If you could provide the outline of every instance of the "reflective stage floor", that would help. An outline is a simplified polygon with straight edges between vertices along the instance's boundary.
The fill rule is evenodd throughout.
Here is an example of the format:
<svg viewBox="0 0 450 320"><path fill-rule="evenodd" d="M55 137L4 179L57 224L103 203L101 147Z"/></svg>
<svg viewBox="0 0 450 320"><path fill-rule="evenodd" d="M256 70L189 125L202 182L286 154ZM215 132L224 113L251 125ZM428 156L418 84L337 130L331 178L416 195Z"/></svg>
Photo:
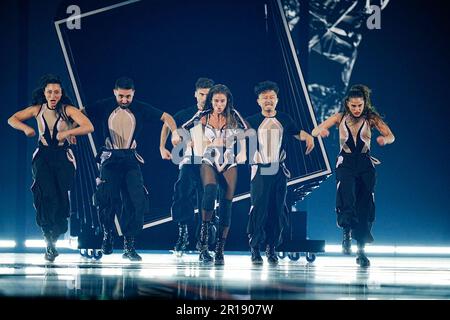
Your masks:
<svg viewBox="0 0 450 320"><path fill-rule="evenodd" d="M319 254L313 263L308 263L303 255L298 261L292 261L287 258L281 260L278 266L269 266L264 256L264 266L252 266L249 253L225 253L225 266L217 267L198 263L198 254L191 253L179 258L168 252L155 252L147 251L142 254L143 262L128 262L122 259L120 252L105 256L98 261L82 257L77 253L63 253L52 263L44 262L43 253L0 253L0 297L86 299L105 300L142 299L233 300L369 300L450 299L450 257L413 256L385 256L375 255L369 256L372 265L368 268L357 267L354 257L350 256Z"/></svg>

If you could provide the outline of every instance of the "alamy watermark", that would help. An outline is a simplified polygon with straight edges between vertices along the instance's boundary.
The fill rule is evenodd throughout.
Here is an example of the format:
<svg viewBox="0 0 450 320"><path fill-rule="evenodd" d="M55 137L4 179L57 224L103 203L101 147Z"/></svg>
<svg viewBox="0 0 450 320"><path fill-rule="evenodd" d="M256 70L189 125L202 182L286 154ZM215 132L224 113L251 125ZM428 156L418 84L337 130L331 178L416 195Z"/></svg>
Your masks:
<svg viewBox="0 0 450 320"><path fill-rule="evenodd" d="M280 167L280 163L285 159L279 159L280 153L280 141L281 143L280 131L275 129L259 129L257 133L254 129L227 129L221 130L221 137L218 137L211 141L202 137L203 141L197 141L194 143L201 143L202 154L194 155L191 164L203 164L205 160L210 163L214 163L220 166L227 164L238 163L243 158L238 158L241 153L251 157L244 162L253 165L263 165L260 169L261 175L273 175L277 174ZM190 134L186 129L177 129L182 141L174 147L171 152L171 158L173 163L178 165L186 160L186 157L190 158L194 149ZM268 140L273 142L263 147L258 142L258 135L266 137ZM245 150L242 149L241 142L246 142Z"/></svg>
<svg viewBox="0 0 450 320"><path fill-rule="evenodd" d="M366 13L370 14L371 15L367 18L366 23L367 28L371 30L376 29L381 29L381 11L386 7L389 2L389 0L380 0L380 5L371 4L371 0L366 0Z"/></svg>
<svg viewBox="0 0 450 320"><path fill-rule="evenodd" d="M66 27L70 30L76 29L77 30L81 29L81 10L79 6L75 5L71 5L67 7L66 12L67 14L71 14L68 18L66 22Z"/></svg>

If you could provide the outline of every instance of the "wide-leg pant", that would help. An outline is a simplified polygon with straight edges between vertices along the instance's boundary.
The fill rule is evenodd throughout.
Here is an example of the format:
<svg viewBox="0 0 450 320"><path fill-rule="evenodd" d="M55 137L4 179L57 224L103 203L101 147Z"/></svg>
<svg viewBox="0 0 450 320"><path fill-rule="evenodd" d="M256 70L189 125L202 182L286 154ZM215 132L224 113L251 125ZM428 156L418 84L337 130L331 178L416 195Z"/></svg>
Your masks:
<svg viewBox="0 0 450 320"><path fill-rule="evenodd" d="M180 223L186 223L194 217L194 210L196 206L201 211L202 198L203 196L203 186L200 175L200 165L184 164L181 168L179 172L178 180L175 182L174 189L173 201L171 209L173 220Z"/></svg>
<svg viewBox="0 0 450 320"><path fill-rule="evenodd" d="M100 182L97 186L97 190L95 196L101 222L105 231L112 231L114 227L114 217L117 213L122 233L126 237L133 237L138 235L143 228L144 216L144 212L148 207L147 200L147 196L144 189L143 178L140 166L139 157L134 150L114 150L110 151L103 151L100 172Z"/></svg>
<svg viewBox="0 0 450 320"><path fill-rule="evenodd" d="M33 196L33 203L36 210L36 220L37 224L42 230L44 234L50 234L55 238L68 231L68 219L70 212L69 191L72 187L75 170L75 160L72 151L66 147L49 147L40 145L34 154L32 162L32 174L34 180L31 189Z"/></svg>
<svg viewBox="0 0 450 320"><path fill-rule="evenodd" d="M276 246L282 243L282 231L288 224L288 210L286 206L287 178L281 167L275 175L265 175L261 174L261 167L258 167L256 173L251 181L251 206L247 228L250 246L255 247L261 244Z"/></svg>
<svg viewBox="0 0 450 320"><path fill-rule="evenodd" d="M336 201L337 223L339 227L344 228L351 229L352 234L352 238L362 243L370 243L374 241L371 231L375 216L374 190L376 179L375 169L369 154L365 153L361 154L351 154L341 153L338 158L336 167L337 187Z"/></svg>

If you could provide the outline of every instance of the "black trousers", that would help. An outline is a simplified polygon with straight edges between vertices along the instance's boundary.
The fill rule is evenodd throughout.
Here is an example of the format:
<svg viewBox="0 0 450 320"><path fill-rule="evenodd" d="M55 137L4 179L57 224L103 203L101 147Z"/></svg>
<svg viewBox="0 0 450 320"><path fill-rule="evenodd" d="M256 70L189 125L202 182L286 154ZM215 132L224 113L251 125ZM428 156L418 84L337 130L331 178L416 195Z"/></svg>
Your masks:
<svg viewBox="0 0 450 320"><path fill-rule="evenodd" d="M247 232L249 236L249 242L251 247L256 247L261 244L265 244L273 246L278 246L282 241L282 231L288 224L288 210L286 206L287 180L286 176L281 167L275 175L265 175L261 174L261 167L258 166L256 173L251 182L250 190L251 198L251 206L247 228Z"/></svg>
<svg viewBox="0 0 450 320"><path fill-rule="evenodd" d="M341 153L338 158L336 171L337 185L336 203L337 223L339 227L351 229L353 238L362 243L370 243L374 241L371 231L373 222L375 218L374 190L376 179L376 173L369 154L365 153L353 154Z"/></svg>
<svg viewBox="0 0 450 320"><path fill-rule="evenodd" d="M143 178L137 153L133 150L108 150L102 152L100 171L100 182L97 186L95 197L101 223L106 231L112 231L114 227L114 216L117 214L122 233L127 237L133 237L138 235L143 227L145 209L148 209L147 198L144 187Z"/></svg>
<svg viewBox="0 0 450 320"><path fill-rule="evenodd" d="M70 205L68 193L72 186L75 170L73 154L69 148L65 147L48 147L40 145L32 160L32 174L34 180L31 189L33 196L33 201L36 212L36 220L37 224L45 234L52 233L54 238L68 231L68 218L70 214Z"/></svg>
<svg viewBox="0 0 450 320"><path fill-rule="evenodd" d="M188 223L194 216L194 210L196 206L201 211L202 198L203 196L203 187L200 175L200 165L190 164L185 164L180 168L178 179L175 183L174 188L173 201L171 209L173 220L180 223Z"/></svg>

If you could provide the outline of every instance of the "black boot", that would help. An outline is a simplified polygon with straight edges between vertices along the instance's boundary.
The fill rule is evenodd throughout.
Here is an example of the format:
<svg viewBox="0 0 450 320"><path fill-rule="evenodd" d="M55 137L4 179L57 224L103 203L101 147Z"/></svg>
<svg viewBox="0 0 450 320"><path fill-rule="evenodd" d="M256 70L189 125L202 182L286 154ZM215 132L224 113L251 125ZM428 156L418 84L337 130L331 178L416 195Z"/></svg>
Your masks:
<svg viewBox="0 0 450 320"><path fill-rule="evenodd" d="M59 256L59 253L56 248L56 244L59 236L52 232L51 235L51 237L53 245L52 250L53 250L53 254L55 257Z"/></svg>
<svg viewBox="0 0 450 320"><path fill-rule="evenodd" d="M273 245L268 244L266 247L266 253L267 259L269 263L274 265L278 264L278 258L275 251L275 246Z"/></svg>
<svg viewBox="0 0 450 320"><path fill-rule="evenodd" d="M216 242L215 253L214 264L217 265L224 265L224 248L226 239L221 237L219 238L218 238Z"/></svg>
<svg viewBox="0 0 450 320"><path fill-rule="evenodd" d="M208 243L209 223L206 221L202 221L200 232L199 247L200 253L199 258L200 262L208 263L212 261L213 259L210 254L208 250Z"/></svg>
<svg viewBox="0 0 450 320"><path fill-rule="evenodd" d="M124 253L122 257L131 261L140 261L142 260L141 256L138 255L135 250L135 241L134 237L124 237Z"/></svg>
<svg viewBox="0 0 450 320"><path fill-rule="evenodd" d="M352 253L351 244L352 240L351 235L351 230L346 228L346 229L343 230L343 236L342 247L342 251L344 255L349 255Z"/></svg>
<svg viewBox="0 0 450 320"><path fill-rule="evenodd" d="M370 266L370 261L365 254L365 252L364 247L365 247L364 243L359 243L357 244L358 248L356 262L359 266L363 267L367 267Z"/></svg>
<svg viewBox="0 0 450 320"><path fill-rule="evenodd" d="M188 228L187 224L178 223L179 236L174 248L175 254L180 257L181 257L186 250L188 245L189 245L188 234Z"/></svg>
<svg viewBox="0 0 450 320"><path fill-rule="evenodd" d="M261 265L263 264L263 260L260 254L259 246L255 246L257 247L250 247L251 249L251 260L254 265Z"/></svg>
<svg viewBox="0 0 450 320"><path fill-rule="evenodd" d="M55 259L59 254L55 247L55 242L53 238L53 236L51 232L46 232L44 233L44 237L46 244L46 251L44 255L45 260L52 262L55 260Z"/></svg>
<svg viewBox="0 0 450 320"><path fill-rule="evenodd" d="M102 243L102 247L101 249L103 254L108 255L113 253L113 232L111 231L104 231L104 234Z"/></svg>

